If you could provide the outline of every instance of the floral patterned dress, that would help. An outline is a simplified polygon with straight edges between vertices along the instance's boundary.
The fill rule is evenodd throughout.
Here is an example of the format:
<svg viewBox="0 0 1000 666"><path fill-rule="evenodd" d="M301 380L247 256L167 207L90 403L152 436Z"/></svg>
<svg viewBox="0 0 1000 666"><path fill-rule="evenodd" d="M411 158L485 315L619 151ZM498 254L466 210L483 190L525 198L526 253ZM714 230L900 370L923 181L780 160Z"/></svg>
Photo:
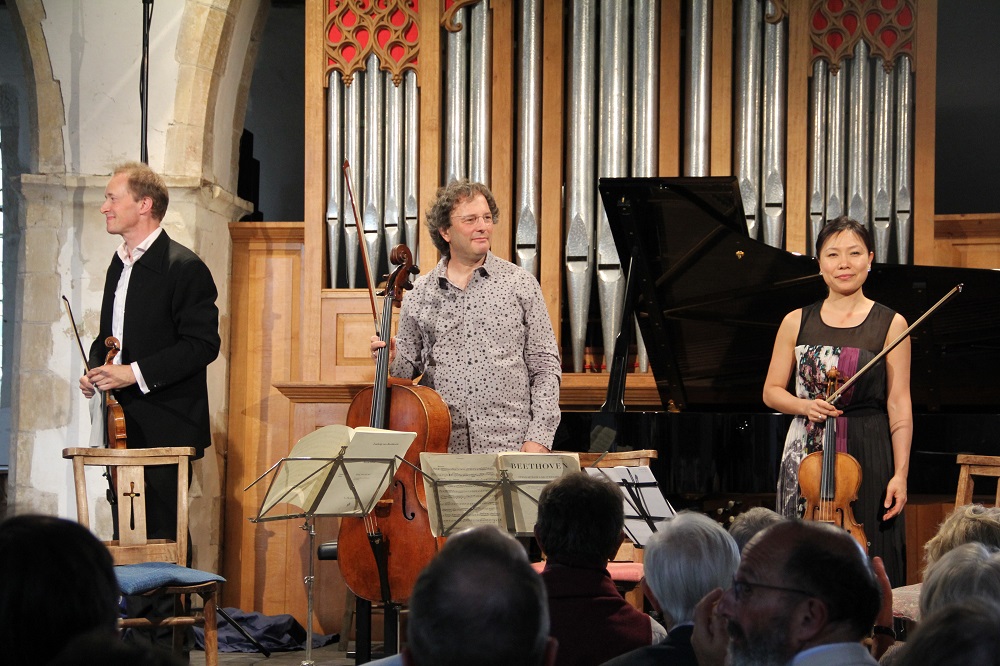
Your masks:
<svg viewBox="0 0 1000 666"><path fill-rule="evenodd" d="M887 386L884 360L868 371L840 397L835 405L845 413L836 419L836 451L848 453L857 459L862 468L862 481L853 510L856 521L862 524L870 545L868 554L882 557L892 585L905 585L905 533L902 515L888 521L882 521L886 484L895 472L886 405ZM882 350L895 312L876 302L865 320L856 327L838 328L827 326L820 317L821 301L804 308L795 350L794 394L800 398L812 399L826 394L828 370L835 367L846 381ZM825 425L811 422L804 416L796 416L788 430L779 473L777 492L777 512L789 517L799 516L798 467L804 456L822 449Z"/></svg>

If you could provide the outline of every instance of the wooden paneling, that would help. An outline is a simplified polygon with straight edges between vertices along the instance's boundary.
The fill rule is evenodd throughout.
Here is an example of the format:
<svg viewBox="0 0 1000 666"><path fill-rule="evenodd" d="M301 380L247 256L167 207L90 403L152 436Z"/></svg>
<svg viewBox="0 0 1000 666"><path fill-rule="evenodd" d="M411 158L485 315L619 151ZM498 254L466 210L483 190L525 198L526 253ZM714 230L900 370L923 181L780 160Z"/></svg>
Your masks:
<svg viewBox="0 0 1000 666"><path fill-rule="evenodd" d="M940 524L954 509L954 496L912 496L905 509L906 531L906 557L907 581L903 582L891 581L894 587L922 582L924 544L935 535Z"/></svg>
<svg viewBox="0 0 1000 666"><path fill-rule="evenodd" d="M981 215L940 215L935 217L934 264L941 266L954 266L970 268L1000 269L1000 214Z"/></svg>
<svg viewBox="0 0 1000 666"><path fill-rule="evenodd" d="M292 613L304 623L306 615L306 591L302 581L308 570L310 555L307 537L298 520L251 524L248 519L257 513L266 490L265 483L243 490L286 454L311 422L294 415L291 402L272 385L277 381L301 376L299 349L305 249L305 236L303 223L235 223L230 225L233 247L231 294L231 332L230 421L226 447L226 477L223 485L224 503L223 575L227 578L222 604L270 614ZM324 592L316 597L317 631L337 632L343 608L343 587L337 571L328 566L317 569L317 589ZM336 522L328 518L317 521L318 538L336 538ZM339 585L339 594L327 594Z"/></svg>

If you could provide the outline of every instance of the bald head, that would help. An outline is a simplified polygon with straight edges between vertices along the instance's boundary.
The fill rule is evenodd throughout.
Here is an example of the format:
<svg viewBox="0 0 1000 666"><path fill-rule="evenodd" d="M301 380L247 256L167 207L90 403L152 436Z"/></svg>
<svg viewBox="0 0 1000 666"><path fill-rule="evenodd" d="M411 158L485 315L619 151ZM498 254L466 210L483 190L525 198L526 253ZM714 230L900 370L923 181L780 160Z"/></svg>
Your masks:
<svg viewBox="0 0 1000 666"><path fill-rule="evenodd" d="M842 623L852 636L860 639L868 634L880 607L881 595L877 580L868 558L859 545L845 530L824 523L796 520L787 520L770 526L751 539L743 553L743 562L754 567L780 572L784 584L809 592L825 604L828 616L827 623Z"/></svg>

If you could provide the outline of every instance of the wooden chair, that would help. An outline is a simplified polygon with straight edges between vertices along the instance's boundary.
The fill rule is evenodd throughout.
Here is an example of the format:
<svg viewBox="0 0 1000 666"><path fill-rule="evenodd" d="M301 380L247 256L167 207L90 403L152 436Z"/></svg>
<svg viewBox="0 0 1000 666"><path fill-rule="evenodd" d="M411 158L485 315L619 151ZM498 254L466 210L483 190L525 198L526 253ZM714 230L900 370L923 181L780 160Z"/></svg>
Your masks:
<svg viewBox="0 0 1000 666"><path fill-rule="evenodd" d="M961 454L957 455L957 463L960 467L960 472L956 496L956 508L972 503L974 491L974 481L973 477L978 476L1000 478L1000 456L987 456ZM999 481L993 506L1000 506L1000 483Z"/></svg>
<svg viewBox="0 0 1000 666"><path fill-rule="evenodd" d="M69 448L63 450L63 457L72 461L79 522L89 529L89 515L86 466L108 467L116 472L119 540L104 541L112 555L119 584L123 594L151 596L165 594L174 596L174 615L162 618L123 618L119 624L124 628L141 628L173 627L173 653L178 654L183 644L183 633L178 627L199 626L204 628L206 666L218 666L216 606L219 586L225 580L216 574L186 567L188 536L188 476L189 462L196 452L191 446L142 449ZM153 465L177 465L178 471L176 541L146 538L145 468ZM204 609L185 613L186 598L195 593L204 600Z"/></svg>

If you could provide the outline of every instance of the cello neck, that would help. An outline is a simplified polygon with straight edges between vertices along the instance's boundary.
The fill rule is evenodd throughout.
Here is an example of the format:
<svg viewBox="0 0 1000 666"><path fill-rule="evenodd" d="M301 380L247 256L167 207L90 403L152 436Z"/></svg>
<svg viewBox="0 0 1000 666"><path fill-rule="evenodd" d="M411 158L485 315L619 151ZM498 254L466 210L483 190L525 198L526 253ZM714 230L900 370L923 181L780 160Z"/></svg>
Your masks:
<svg viewBox="0 0 1000 666"><path fill-rule="evenodd" d="M387 291L383 301L383 309L380 321L380 339L386 343L377 353L375 378L373 388L370 422L370 426L376 428L385 428L386 424L389 366L392 315L393 297L391 291Z"/></svg>

